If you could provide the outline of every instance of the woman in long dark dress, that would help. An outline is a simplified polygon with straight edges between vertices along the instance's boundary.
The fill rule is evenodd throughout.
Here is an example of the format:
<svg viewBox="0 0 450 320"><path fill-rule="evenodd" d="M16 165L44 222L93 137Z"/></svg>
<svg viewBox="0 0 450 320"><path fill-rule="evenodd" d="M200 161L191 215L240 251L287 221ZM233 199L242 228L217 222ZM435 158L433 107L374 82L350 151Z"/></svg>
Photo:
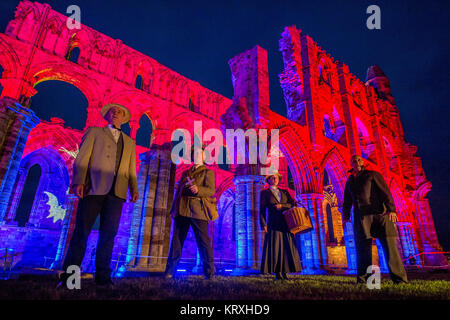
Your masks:
<svg viewBox="0 0 450 320"><path fill-rule="evenodd" d="M261 228L265 231L265 235L261 265L261 273L275 273L276 280L287 279L287 273L297 272L301 271L301 264L297 248L294 240L294 236L289 230L283 214L284 211L295 206L295 202L292 198L287 190L278 188L278 184L282 176L278 173L266 177L266 181L271 186L267 189L261 191L260 202L260 220Z"/></svg>

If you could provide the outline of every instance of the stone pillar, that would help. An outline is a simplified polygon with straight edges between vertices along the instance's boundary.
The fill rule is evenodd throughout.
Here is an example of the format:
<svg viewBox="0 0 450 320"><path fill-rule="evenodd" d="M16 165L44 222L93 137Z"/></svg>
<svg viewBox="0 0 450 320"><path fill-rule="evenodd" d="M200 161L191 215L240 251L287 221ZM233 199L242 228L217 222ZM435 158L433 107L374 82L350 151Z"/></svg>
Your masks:
<svg viewBox="0 0 450 320"><path fill-rule="evenodd" d="M37 125L40 121L33 111L22 106L12 98L6 97L0 98L0 221L3 221L5 213L7 209L11 194L20 164L21 159L30 130Z"/></svg>
<svg viewBox="0 0 450 320"><path fill-rule="evenodd" d="M151 135L151 139L150 143L153 144L158 144L160 145L172 140L171 139L170 133L171 134L168 129L154 129Z"/></svg>
<svg viewBox="0 0 450 320"><path fill-rule="evenodd" d="M389 271L386 258L385 253L379 240L380 239L376 239L376 246L378 254L378 261L381 273L388 273Z"/></svg>
<svg viewBox="0 0 450 320"><path fill-rule="evenodd" d="M346 222L344 225L344 239L346 252L347 262L347 268L346 273L349 274L356 274L357 272L357 263L356 248L354 234L353 226L353 222ZM353 209L352 212L352 221L354 221L353 218Z"/></svg>
<svg viewBox="0 0 450 320"><path fill-rule="evenodd" d="M401 249L400 253L402 257L402 258L406 258L410 255L414 255L414 253L410 245L406 230L406 229L410 224L411 223L403 222L397 222L397 228L399 240L401 244Z"/></svg>
<svg viewBox="0 0 450 320"><path fill-rule="evenodd" d="M236 176L233 181L235 185L235 219L236 241L236 268L235 273L250 273L259 270L261 259L263 232L260 227L259 222L260 194L262 188L264 184L264 177L255 175L243 175L241 176Z"/></svg>
<svg viewBox="0 0 450 320"><path fill-rule="evenodd" d="M423 255L423 262L425 266L429 266L446 265L448 264L447 260L441 252L443 251L438 241L436 231L434 224L428 198L420 198L415 201L416 212L415 217L418 221L421 243L421 247Z"/></svg>
<svg viewBox="0 0 450 320"><path fill-rule="evenodd" d="M130 130L130 137L134 140L136 140L137 131L139 128L139 124L138 120L135 119L131 119L129 122Z"/></svg>
<svg viewBox="0 0 450 320"><path fill-rule="evenodd" d="M350 212L351 222L343 222L342 225L344 232L345 253L347 254L347 269L345 273L350 274L356 274L357 270L356 253L355 234L353 230L353 207ZM340 212L342 212L342 204L341 202L339 209Z"/></svg>
<svg viewBox="0 0 450 320"><path fill-rule="evenodd" d="M63 261L65 256L66 250L70 241L71 235L70 231L72 225L72 233L74 226L75 221L78 199L74 194L67 194L67 198L65 208L67 209L65 217L63 221L56 254L55 259L50 269L61 269Z"/></svg>
<svg viewBox="0 0 450 320"><path fill-rule="evenodd" d="M302 273L307 274L323 274L327 272L323 269L327 264L327 253L322 208L323 194L309 193L311 194L302 194L297 197L303 204L310 214L313 227L311 231L299 235L300 241L302 266L303 268Z"/></svg>
<svg viewBox="0 0 450 320"><path fill-rule="evenodd" d="M251 127L261 126L266 127L269 121L270 106L269 85L267 51L257 45L253 48L237 55L228 61L231 70L234 92L233 101L239 101L240 98L246 98L247 103L246 107L248 115L251 120Z"/></svg>
<svg viewBox="0 0 450 320"><path fill-rule="evenodd" d="M138 175L138 185L140 193L140 197L134 206L128 245L127 262L129 267L128 271L140 271L161 272L165 269L169 248L171 225L171 219L169 215L169 211L173 200L174 192L174 185L176 165L171 162L171 147L169 143L162 145L152 145L151 150L139 155L141 163Z"/></svg>
<svg viewBox="0 0 450 320"><path fill-rule="evenodd" d="M349 145L350 153L355 154L361 155L361 149L357 127L355 117L352 110L352 106L350 89L350 72L348 66L340 62L338 66L339 91L340 91L344 117L344 121L346 125L346 129L347 139Z"/></svg>

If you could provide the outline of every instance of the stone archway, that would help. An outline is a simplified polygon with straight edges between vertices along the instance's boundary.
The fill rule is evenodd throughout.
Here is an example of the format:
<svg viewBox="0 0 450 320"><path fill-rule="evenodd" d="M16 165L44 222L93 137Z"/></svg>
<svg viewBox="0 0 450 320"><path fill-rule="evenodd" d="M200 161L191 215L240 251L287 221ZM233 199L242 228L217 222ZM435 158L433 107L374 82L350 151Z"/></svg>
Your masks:
<svg viewBox="0 0 450 320"><path fill-rule="evenodd" d="M73 209L74 201L67 193L69 185L69 175L66 164L57 151L50 148L42 148L28 154L22 159L14 187L5 219L9 234L17 234L7 243L1 244L14 248L17 257L17 266L38 266L49 267L56 257L61 241L63 225L71 214ZM42 171L27 224L23 227L15 226L13 222L15 213L20 200L29 169L38 164Z"/></svg>
<svg viewBox="0 0 450 320"><path fill-rule="evenodd" d="M52 205L61 207L66 201L66 196L69 185L69 173L65 162L61 157L58 152L50 148L42 148L32 152L24 157L21 162L15 184L14 183L13 197L11 198L6 219L10 220L15 212L20 199L28 171L33 165L38 164L41 168L42 172L39 184L29 220L29 223L38 228L55 229L59 229L58 224L46 220L44 216L50 209L46 203L58 200L58 204L54 203ZM53 194L50 196L44 192ZM57 207L56 211L60 210Z"/></svg>
<svg viewBox="0 0 450 320"><path fill-rule="evenodd" d="M326 154L321 163L319 173L320 171L319 179L322 181L326 171L329 181L336 196L337 208L339 211L339 220L342 219L342 206L344 198L344 192L347 176L348 166L341 155L337 147L332 147ZM343 232L345 249L345 257L337 258L334 260L344 262L344 259L347 267L347 273L352 273L356 272L356 250L354 240L353 224L350 222L344 223L340 220L337 226L339 230Z"/></svg>
<svg viewBox="0 0 450 320"><path fill-rule="evenodd" d="M49 80L42 81L35 85L36 93L31 100L30 110L31 108L41 120L47 121L51 122L53 118L57 117L64 121L64 125L77 130L84 130L88 115L87 108L89 103L84 94L77 87L70 83L64 81L47 79ZM71 99L66 101L65 97L71 96ZM31 131L30 135L34 135L34 131Z"/></svg>
<svg viewBox="0 0 450 320"><path fill-rule="evenodd" d="M216 267L222 270L229 269L234 269L236 261L236 244L235 240L236 236L235 234L234 213L235 193L232 187L230 187L222 193L218 201L218 208L219 216L218 220L214 222L214 256Z"/></svg>

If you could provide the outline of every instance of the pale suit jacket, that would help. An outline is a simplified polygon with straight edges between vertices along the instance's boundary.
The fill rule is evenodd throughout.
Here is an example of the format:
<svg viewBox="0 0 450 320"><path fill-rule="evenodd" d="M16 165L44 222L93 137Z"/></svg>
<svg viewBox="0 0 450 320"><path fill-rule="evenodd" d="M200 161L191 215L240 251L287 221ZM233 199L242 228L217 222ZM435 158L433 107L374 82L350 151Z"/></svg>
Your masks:
<svg viewBox="0 0 450 320"><path fill-rule="evenodd" d="M85 185L84 196L89 195L106 195L110 190L114 180L114 174L116 163L116 159L117 145L111 132L108 127L89 127L84 134L79 148L79 152L74 162L73 169L73 180L72 185L81 184ZM129 136L122 132L123 138L123 151L118 170L115 187L115 193L119 198L126 199L128 186L131 194L138 192L136 169L135 143Z"/></svg>

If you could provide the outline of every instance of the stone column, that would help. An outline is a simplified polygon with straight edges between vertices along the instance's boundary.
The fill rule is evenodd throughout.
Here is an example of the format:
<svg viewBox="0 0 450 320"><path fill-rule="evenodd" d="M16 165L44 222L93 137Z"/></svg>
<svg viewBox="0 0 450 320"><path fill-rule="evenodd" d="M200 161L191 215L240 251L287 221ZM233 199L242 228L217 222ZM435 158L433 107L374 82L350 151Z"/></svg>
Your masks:
<svg viewBox="0 0 450 320"><path fill-rule="evenodd" d="M447 265L448 263L445 257L441 252L443 251L438 241L438 240L428 199L423 197L415 200L416 213L414 215L418 222L421 242L421 247L423 255L423 262L425 266Z"/></svg>
<svg viewBox="0 0 450 320"><path fill-rule="evenodd" d="M307 274L323 274L327 272L323 270L327 263L326 241L325 237L322 208L323 194L310 193L308 194L302 194L297 197L303 204L310 214L313 228L311 231L299 235L300 241L302 266L303 268L302 273Z"/></svg>
<svg viewBox="0 0 450 320"><path fill-rule="evenodd" d="M139 128L139 124L138 120L135 119L131 119L129 122L130 130L130 137L134 140L136 140L137 131Z"/></svg>
<svg viewBox="0 0 450 320"><path fill-rule="evenodd" d="M65 217L62 226L58 245L56 254L55 259L50 269L61 269L62 265L65 255L71 236L70 228L72 224L72 233L73 231L76 214L78 199L74 194L67 194L67 198L65 208L67 209Z"/></svg>
<svg viewBox="0 0 450 320"><path fill-rule="evenodd" d="M343 63L339 63L338 66L339 92L340 92L343 110L344 117L344 121L346 125L346 129L347 139L351 153L361 155L361 149L355 117L353 113L352 107L350 88L350 72L348 66Z"/></svg>
<svg viewBox="0 0 450 320"><path fill-rule="evenodd" d="M376 246L378 254L378 261L381 273L388 273L389 271L386 258L385 253L382 247L381 243L377 238L376 241Z"/></svg>
<svg viewBox="0 0 450 320"><path fill-rule="evenodd" d="M171 160L171 145L169 143L162 145L152 145L151 150L139 155L141 162L138 177L138 185L140 193L140 197L134 206L128 246L127 261L129 267L128 271L144 271L161 272L165 269L169 248L171 225L171 219L169 215L169 211L173 200L175 173L176 167Z"/></svg>
<svg viewBox="0 0 450 320"><path fill-rule="evenodd" d="M21 159L30 130L37 125L40 121L33 111L20 105L17 101L8 97L4 97L0 99L0 221L3 221L5 213L7 209L11 194L20 164Z"/></svg>
<svg viewBox="0 0 450 320"><path fill-rule="evenodd" d="M236 268L235 273L248 273L254 272L259 269L260 265L261 257L263 233L260 228L259 221L260 193L264 183L264 177L256 175L242 175L235 177L233 181L235 185L236 194L235 203L235 218L236 240Z"/></svg>
<svg viewBox="0 0 450 320"><path fill-rule="evenodd" d="M347 268L346 273L349 274L356 274L357 272L357 265L356 246L355 242L353 226L353 222L347 222L344 225L344 239L346 252L347 262ZM353 217L352 220L353 221Z"/></svg>

